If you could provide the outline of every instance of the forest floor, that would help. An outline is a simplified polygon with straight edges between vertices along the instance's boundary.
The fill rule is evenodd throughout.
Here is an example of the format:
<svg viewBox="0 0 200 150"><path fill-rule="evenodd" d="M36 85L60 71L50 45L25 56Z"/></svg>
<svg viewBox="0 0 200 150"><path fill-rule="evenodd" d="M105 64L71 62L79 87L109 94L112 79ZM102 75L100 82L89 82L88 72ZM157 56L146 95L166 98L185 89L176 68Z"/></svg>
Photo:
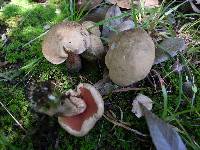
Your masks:
<svg viewBox="0 0 200 150"><path fill-rule="evenodd" d="M124 128L114 124L104 117L102 117L91 131L86 136L79 138L70 135L59 126L56 117L49 117L45 115L34 112L30 107L30 103L26 95L27 85L31 82L35 81L39 82L51 79L59 80L62 85L63 90L74 89L78 83L83 82L97 83L103 76L103 67L96 62L93 63L83 60L83 68L79 73L73 74L69 74L66 68L65 64L55 65L51 64L42 56L41 45L47 27L50 27L65 20L71 20L80 21L84 16L85 12L81 14L74 8L73 15L72 13L69 1L63 0L49 0L48 4L33 2L29 0L13 0L3 5L0 11L0 34L2 37L0 44L0 100L1 104L0 109L0 149L34 149L38 150L53 149L79 149L83 150L98 149L155 149L150 137L146 137L140 136ZM188 149L200 149L200 94L199 90L200 84L200 18L200 14L195 13L191 8L190 3L176 2L171 1L154 8L145 8L137 12L134 7L131 14L148 33L154 33L160 30L164 30L164 37L181 37L186 41L187 47L185 53L178 53L177 56L157 65L154 65L148 77L136 84L136 88L142 88L138 91L116 92L104 97L105 107L105 113L110 113L115 117L113 122L118 122L123 121L131 128L143 133L149 135L148 128L144 117L138 118L131 112L132 106L132 101L138 93L142 93L149 97L153 100L153 108L152 112L164 120L177 128ZM176 71L173 66L177 62L186 67L186 71ZM188 87L189 95L182 87L188 78L192 86ZM163 117L164 102L167 98L167 115ZM155 71L160 75L164 82L164 86L161 85ZM11 113L9 114L6 109Z"/></svg>

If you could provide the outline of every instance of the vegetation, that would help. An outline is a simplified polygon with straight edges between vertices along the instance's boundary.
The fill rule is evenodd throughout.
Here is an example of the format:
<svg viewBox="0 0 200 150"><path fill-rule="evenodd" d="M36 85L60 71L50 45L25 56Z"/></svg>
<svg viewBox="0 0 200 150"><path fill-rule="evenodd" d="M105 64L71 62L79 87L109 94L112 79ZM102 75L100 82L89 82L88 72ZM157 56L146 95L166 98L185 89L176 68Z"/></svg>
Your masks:
<svg viewBox="0 0 200 150"><path fill-rule="evenodd" d="M0 66L0 101L11 113L19 123L18 125L4 107L0 107L1 116L0 119L0 149L79 149L83 150L88 149L147 149L154 148L152 143L150 137L141 137L123 128L116 126L108 121L106 118L102 118L91 132L87 136L80 138L74 137L65 132L58 124L56 118L52 118L32 111L30 107L30 103L27 98L27 86L32 82L36 81L38 82L53 79L60 81L62 90L67 90L74 87L80 82L90 82L95 83L103 77L103 69L98 65L85 61L83 69L80 73L71 75L67 71L64 64L56 65L50 64L43 56L41 50L41 45L43 37L46 31L45 27L51 26L64 20L81 20L86 12L79 12L76 8L72 8L69 2L65 0L50 0L48 5L33 2L29 0L11 0L13 1L3 7L0 12L0 27L7 27L8 43L0 42L0 62L8 62L5 66ZM199 14L191 12L190 13L182 11L182 7L186 6L186 3L176 3L170 2L164 3L159 7L150 9L143 8L139 9L133 8L131 12L131 16L137 25L141 26L154 36L158 36L155 31L162 29L165 37L172 37L176 36L183 37L187 42L187 52L179 54L175 57L162 64L154 65L153 69L146 80L138 82L138 86L143 88L139 91L133 91L114 93L104 97L106 111L114 113L117 120L122 119L134 129L146 134L149 134L147 126L143 118L137 119L131 111L131 103L135 96L140 92L150 97L154 102L153 112L167 122L175 126L189 149L200 149L200 129L199 125L200 113L200 95L199 91L200 79L200 71L199 62L200 58L199 31L200 19ZM192 91L196 93L193 100L186 95L182 86L187 79L194 79ZM176 72L173 67L174 63L178 60L186 68L185 72ZM96 24L101 25L110 20L106 20ZM176 26L170 22L174 19L176 22ZM160 75L164 82L158 78L157 73ZM19 124L24 127L20 128Z"/></svg>

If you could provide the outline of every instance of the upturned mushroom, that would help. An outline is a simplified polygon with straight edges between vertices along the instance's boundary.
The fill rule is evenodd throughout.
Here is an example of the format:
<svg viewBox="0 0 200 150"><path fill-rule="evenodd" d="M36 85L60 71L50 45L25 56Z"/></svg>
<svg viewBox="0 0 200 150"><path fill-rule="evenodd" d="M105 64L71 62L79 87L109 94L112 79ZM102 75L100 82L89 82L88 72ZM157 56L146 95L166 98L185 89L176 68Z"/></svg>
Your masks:
<svg viewBox="0 0 200 150"><path fill-rule="evenodd" d="M104 112L104 103L102 97L99 92L95 88L95 87L89 84L85 83L81 83L77 86L77 90L69 90L65 93L63 94L57 91L55 87L53 87L52 83L48 81L39 84L31 91L29 95L29 99L31 100L32 107L35 111L51 116L56 116L58 117L58 121L59 123L66 131L75 136L83 136L87 134L94 126L96 123L102 116Z"/></svg>
<svg viewBox="0 0 200 150"><path fill-rule="evenodd" d="M122 32L112 38L111 42L109 44L109 50L105 58L105 63L109 71L109 76L112 81L117 84L121 86L127 86L139 81L145 78L148 74L154 62L155 54L155 48L154 43L150 36L147 33L147 32L141 29L137 29L133 30L130 30Z"/></svg>
<svg viewBox="0 0 200 150"><path fill-rule="evenodd" d="M69 116L64 115L58 117L58 121L59 123L66 131L75 136L83 136L87 134L94 126L97 121L102 117L104 110L104 103L101 95L100 94L92 85L84 83L82 83L77 86L77 91L73 91L69 92L74 94L70 95L75 98L81 99L86 105L86 107L85 111L77 115Z"/></svg>

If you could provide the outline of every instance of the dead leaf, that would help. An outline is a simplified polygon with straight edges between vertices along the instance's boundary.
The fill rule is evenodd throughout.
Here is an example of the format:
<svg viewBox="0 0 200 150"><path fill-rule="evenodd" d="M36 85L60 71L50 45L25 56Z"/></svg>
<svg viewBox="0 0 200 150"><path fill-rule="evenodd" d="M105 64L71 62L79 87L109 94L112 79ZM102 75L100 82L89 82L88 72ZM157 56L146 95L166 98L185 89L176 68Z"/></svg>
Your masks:
<svg viewBox="0 0 200 150"><path fill-rule="evenodd" d="M158 64L163 62L169 59L171 58L169 57L173 57L175 56L180 52L184 51L186 49L186 45L184 40L180 38L178 38L174 37L176 38L171 38L163 40L158 46L158 48L156 48L155 55L155 59L154 64Z"/></svg>
<svg viewBox="0 0 200 150"><path fill-rule="evenodd" d="M152 140L157 150L186 150L186 148L178 133L176 131L174 127L163 121L141 104L140 106L142 107L142 111L144 115L147 122L147 123L150 133Z"/></svg>
<svg viewBox="0 0 200 150"><path fill-rule="evenodd" d="M143 116L142 110L140 106L141 103L146 109L151 110L152 108L152 100L148 97L142 94L139 94L133 101L132 106L133 104L132 111L138 118L139 118Z"/></svg>
<svg viewBox="0 0 200 150"><path fill-rule="evenodd" d="M8 64L8 61L3 61L5 62L0 62L0 67L3 67Z"/></svg>
<svg viewBox="0 0 200 150"><path fill-rule="evenodd" d="M200 8L199 10L195 4L194 4L192 0L189 0L191 6L194 12L199 13L200 13ZM200 2L199 0L196 0L196 4L199 4Z"/></svg>
<svg viewBox="0 0 200 150"><path fill-rule="evenodd" d="M131 9L131 0L105 0L110 3L118 6L122 8Z"/></svg>
<svg viewBox="0 0 200 150"><path fill-rule="evenodd" d="M99 7L95 9L85 16L84 15L83 21L88 21L99 22L105 19L106 14L109 8L108 6L102 6L104 7Z"/></svg>
<svg viewBox="0 0 200 150"><path fill-rule="evenodd" d="M155 7L159 6L159 1L157 0L145 0L144 2L144 6L147 7Z"/></svg>
<svg viewBox="0 0 200 150"><path fill-rule="evenodd" d="M98 6L103 0L78 0L77 4L79 9L83 9L82 8L87 10L88 9L92 9Z"/></svg>
<svg viewBox="0 0 200 150"><path fill-rule="evenodd" d="M119 7L117 6L111 6L108 10L106 14L105 19L110 19L108 23L105 23L103 27L102 34L104 37L108 37L114 29L115 30L117 29L115 28L123 22L123 19L121 18L113 19L111 18L116 17L122 15L122 13Z"/></svg>
<svg viewBox="0 0 200 150"><path fill-rule="evenodd" d="M134 22L131 20L127 20L121 23L121 24L117 26L117 30L120 32L125 31L131 29L133 29L135 26Z"/></svg>

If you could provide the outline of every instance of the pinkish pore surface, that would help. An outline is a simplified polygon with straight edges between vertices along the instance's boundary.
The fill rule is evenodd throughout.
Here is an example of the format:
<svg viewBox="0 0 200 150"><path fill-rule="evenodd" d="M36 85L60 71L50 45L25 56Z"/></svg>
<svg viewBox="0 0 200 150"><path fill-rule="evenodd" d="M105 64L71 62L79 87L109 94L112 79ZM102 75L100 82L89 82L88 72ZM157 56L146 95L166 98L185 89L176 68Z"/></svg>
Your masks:
<svg viewBox="0 0 200 150"><path fill-rule="evenodd" d="M86 105L86 110L82 113L78 115L70 117L64 116L66 117L61 117L62 120L64 124L68 125L68 126L74 130L79 131L81 130L82 125L84 121L89 119L91 117L96 113L97 113L98 109L97 105L89 90L85 88L81 87L80 89L81 93L80 95L83 100L85 101Z"/></svg>

